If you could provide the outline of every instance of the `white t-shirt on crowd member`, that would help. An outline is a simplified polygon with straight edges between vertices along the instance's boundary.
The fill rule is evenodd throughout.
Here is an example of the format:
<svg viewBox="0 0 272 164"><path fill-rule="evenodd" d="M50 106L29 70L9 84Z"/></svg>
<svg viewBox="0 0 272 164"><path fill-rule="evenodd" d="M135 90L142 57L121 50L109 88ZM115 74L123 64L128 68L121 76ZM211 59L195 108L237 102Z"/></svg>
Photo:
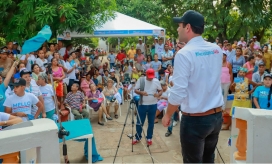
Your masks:
<svg viewBox="0 0 272 164"><path fill-rule="evenodd" d="M55 104L53 98L54 95L52 86L48 84L44 85L46 86L39 86L41 92L44 100L44 103L45 111L48 112L55 109Z"/></svg>
<svg viewBox="0 0 272 164"><path fill-rule="evenodd" d="M125 71L126 70L122 70L126 72L124 73L129 73L131 76L133 68L129 65L127 70Z"/></svg>
<svg viewBox="0 0 272 164"><path fill-rule="evenodd" d="M36 59L36 64L38 64L40 68L41 68L43 72L46 72L46 68L45 68L44 64L47 64L48 63L46 59L44 59L44 61L39 58Z"/></svg>
<svg viewBox="0 0 272 164"><path fill-rule="evenodd" d="M30 55L27 59L27 63L26 66L27 70L32 71L31 68L31 66L35 63L36 59L35 55L31 54ZM21 60L25 60L26 56L27 55L23 55L20 59Z"/></svg>
<svg viewBox="0 0 272 164"><path fill-rule="evenodd" d="M5 112L0 112L0 122L4 121L8 121L10 117L10 114L4 113ZM0 130L2 130L2 126L0 126Z"/></svg>
<svg viewBox="0 0 272 164"><path fill-rule="evenodd" d="M173 57L173 52L169 50L167 51L169 52L164 52L162 55L162 57L168 57L166 58L170 57ZM166 68L168 64L172 65L172 60L166 60L168 61L163 61L162 67Z"/></svg>
<svg viewBox="0 0 272 164"><path fill-rule="evenodd" d="M162 90L161 85L158 79L155 78L151 81L146 80L146 77L145 79L145 84L144 91L149 95L147 96L143 96L143 103L141 104L146 105L152 105L157 103L157 97L156 99L153 95L159 90ZM140 89L140 80L141 82L140 78L136 83L135 89Z"/></svg>
<svg viewBox="0 0 272 164"><path fill-rule="evenodd" d="M67 77L70 79L76 80L75 69L73 69L73 71L67 74ZM73 68L69 62L67 60L66 65L66 69L67 67L68 71L72 69Z"/></svg>
<svg viewBox="0 0 272 164"><path fill-rule="evenodd" d="M31 113L32 105L36 105L39 101L37 97L33 94L31 93L25 92L24 96L20 97L15 94L14 94L11 96L7 97L3 105L3 106L8 107L12 109L12 113L23 112L23 113L31 115ZM22 117L23 121L28 121L28 118L26 117Z"/></svg>
<svg viewBox="0 0 272 164"><path fill-rule="evenodd" d="M5 94L6 98L14 94L14 91L9 87L11 86L8 86L5 92Z"/></svg>
<svg viewBox="0 0 272 164"><path fill-rule="evenodd" d="M168 97L170 93L170 89L169 88L164 92L162 93L161 97L168 98Z"/></svg>
<svg viewBox="0 0 272 164"><path fill-rule="evenodd" d="M164 52L164 44L161 44L161 45L157 43L155 45L155 53L159 54L158 55L158 59L162 59L162 55Z"/></svg>
<svg viewBox="0 0 272 164"><path fill-rule="evenodd" d="M146 54L145 49L145 43L139 44L139 42L136 46L136 49L141 49L141 52L145 55Z"/></svg>
<svg viewBox="0 0 272 164"><path fill-rule="evenodd" d="M66 51L66 47L62 47L58 52L62 57L64 56Z"/></svg>

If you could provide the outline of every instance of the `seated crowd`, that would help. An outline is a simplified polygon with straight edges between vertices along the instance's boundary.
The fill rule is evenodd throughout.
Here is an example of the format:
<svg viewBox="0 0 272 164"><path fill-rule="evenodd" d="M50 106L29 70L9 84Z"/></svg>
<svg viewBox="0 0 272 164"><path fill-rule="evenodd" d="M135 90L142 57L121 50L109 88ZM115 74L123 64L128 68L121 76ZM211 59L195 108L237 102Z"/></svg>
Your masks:
<svg viewBox="0 0 272 164"><path fill-rule="evenodd" d="M0 69L2 67L0 84L2 98L1 102L0 112L8 114L12 118L15 116L20 118L24 121L40 118L48 118L56 121L56 104L60 110L60 114L64 115L62 109L69 109L74 119L90 118L90 109L98 113L98 124L103 126L104 124L102 120L103 116L108 120L112 120L110 113L110 108L114 107L113 117L118 120L120 107L123 102L138 96L133 90L135 83L141 76L145 76L145 71L150 68L154 69L157 77L161 82L164 94L159 99L157 117L163 109L167 107L167 93L168 86L171 87L170 81L173 71L172 62L166 65L158 59L159 54L147 55L143 55L140 48L135 51L134 59L131 59L123 50L116 55L111 52L107 57L108 61L103 61L96 52L92 50L90 56L85 56L80 49L74 50L71 45L64 47L61 41L57 44L50 44L48 48L45 44L37 51L22 56L18 59L14 58L14 54L6 49L1 49ZM130 83L134 80L134 84ZM54 96L56 94L56 101Z"/></svg>

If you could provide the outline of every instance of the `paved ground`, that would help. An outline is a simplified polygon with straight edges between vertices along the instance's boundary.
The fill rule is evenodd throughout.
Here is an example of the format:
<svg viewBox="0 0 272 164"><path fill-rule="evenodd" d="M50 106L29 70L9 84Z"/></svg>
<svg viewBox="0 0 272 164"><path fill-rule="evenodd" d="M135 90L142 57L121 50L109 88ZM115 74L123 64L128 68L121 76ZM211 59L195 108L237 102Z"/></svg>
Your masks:
<svg viewBox="0 0 272 164"><path fill-rule="evenodd" d="M104 159L104 160L96 163L112 163L116 152L117 147L121 134L127 112L128 104L126 103L121 106L122 116L112 121L108 121L105 126L101 126L97 124L97 115L94 111L91 121L97 146L98 152ZM155 124L154 132L153 145L149 147L155 163L182 163L182 159L179 138L179 125L173 128L173 134L169 137L165 137L165 133L167 129L163 127L160 120L158 124ZM115 163L152 163L151 158L145 146L145 143L143 139L143 144L139 143L133 147L134 152L132 152L131 140L127 136L127 134L131 134L132 130L131 117L129 117L126 125ZM88 163L84 156L83 149L83 143L79 142L69 141L67 142L68 148L68 152L69 158L71 163ZM230 131L221 131L219 141L217 146L220 153L225 163L229 163L230 159L229 158L230 147L227 146L227 141L230 135ZM216 163L223 163L218 154L217 155ZM113 116L113 106L111 109L112 118ZM103 63L106 62L106 58L103 58ZM144 126L145 132L148 127ZM135 133L135 127L134 125L133 133ZM135 121L136 124L136 118ZM61 150L61 144L60 147Z"/></svg>
<svg viewBox="0 0 272 164"><path fill-rule="evenodd" d="M93 111L91 122L93 129L97 147L99 154L105 159L97 163L112 163L114 158L118 143L122 130L127 112L127 102L122 107L122 116L112 121L108 121L105 126L101 126L97 124L97 115ZM173 134L169 137L165 137L166 128L162 127L161 121L157 124L155 124L153 143L150 147L151 153L154 158L154 163L182 163L182 159L179 138L179 125L173 128ZM131 140L127 136L127 134L131 134L132 130L131 117L129 117L126 125L116 160L116 163L152 163L152 161L145 146L145 142L142 144L140 143L134 146L134 152L131 152ZM68 148L68 152L69 158L71 163L87 163L83 153L83 143L71 141L67 141ZM227 146L227 140L230 135L230 131L221 131L219 141L217 146L220 153L225 163L229 163L229 155L230 147ZM223 163L219 156L217 154L217 163ZM135 133L135 126L132 132ZM111 112L113 112L113 108L111 108ZM144 128L146 132L146 125Z"/></svg>

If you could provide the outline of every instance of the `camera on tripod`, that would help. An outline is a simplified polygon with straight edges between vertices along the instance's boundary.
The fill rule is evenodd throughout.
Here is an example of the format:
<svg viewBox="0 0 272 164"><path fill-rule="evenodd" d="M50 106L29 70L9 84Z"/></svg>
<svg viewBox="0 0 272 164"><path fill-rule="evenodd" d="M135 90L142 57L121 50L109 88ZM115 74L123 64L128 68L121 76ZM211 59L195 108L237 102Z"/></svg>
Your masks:
<svg viewBox="0 0 272 164"><path fill-rule="evenodd" d="M61 127L58 132L58 135L59 139L63 139L64 136L69 136L70 132L65 130L65 128L63 127Z"/></svg>

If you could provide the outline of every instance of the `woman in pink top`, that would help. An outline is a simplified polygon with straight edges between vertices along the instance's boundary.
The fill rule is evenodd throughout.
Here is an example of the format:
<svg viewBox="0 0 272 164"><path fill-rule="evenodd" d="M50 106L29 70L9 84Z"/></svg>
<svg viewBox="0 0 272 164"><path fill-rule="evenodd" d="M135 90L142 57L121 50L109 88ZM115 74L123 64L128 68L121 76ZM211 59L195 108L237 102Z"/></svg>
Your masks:
<svg viewBox="0 0 272 164"><path fill-rule="evenodd" d="M62 97L64 96L63 89L63 79L65 78L65 74L62 68L58 66L58 60L55 58L54 57L51 61L52 65L52 73L53 79L55 84L57 84L56 91L56 95L60 104L62 104Z"/></svg>
<svg viewBox="0 0 272 164"><path fill-rule="evenodd" d="M245 69L246 67L248 71L245 76L246 77L251 80L252 80L253 71L254 71L255 60L254 56L250 56L248 59L248 60L243 66Z"/></svg>
<svg viewBox="0 0 272 164"><path fill-rule="evenodd" d="M90 85L94 83L91 79L91 75L89 73L88 75L87 73L86 78L82 79L80 86L86 96L87 92L90 92L91 91L90 86Z"/></svg>
<svg viewBox="0 0 272 164"><path fill-rule="evenodd" d="M137 49L137 56L135 57L137 62L135 65L138 70L141 71L143 70L142 63L143 62L145 58L143 54L141 53L141 49Z"/></svg>
<svg viewBox="0 0 272 164"><path fill-rule="evenodd" d="M232 68L231 64L227 61L227 57L226 53L223 53L223 59L221 75L221 86L224 100L224 104L222 108L224 111L226 106L227 100L227 99L229 87L231 83L233 78L232 76L233 76L232 72Z"/></svg>

